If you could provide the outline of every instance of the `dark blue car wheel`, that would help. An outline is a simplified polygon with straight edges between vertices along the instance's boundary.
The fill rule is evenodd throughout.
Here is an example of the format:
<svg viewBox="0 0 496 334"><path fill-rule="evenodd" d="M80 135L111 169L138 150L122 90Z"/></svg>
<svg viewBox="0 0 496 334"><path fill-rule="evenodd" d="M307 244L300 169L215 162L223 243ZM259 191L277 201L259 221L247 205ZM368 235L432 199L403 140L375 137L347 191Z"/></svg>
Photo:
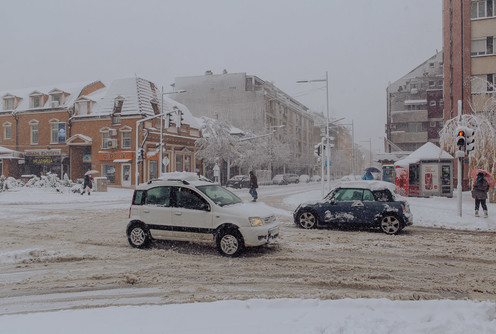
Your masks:
<svg viewBox="0 0 496 334"><path fill-rule="evenodd" d="M396 234L401 230L402 224L398 217L392 214L386 214L381 218L380 223L380 227L383 232L391 235Z"/></svg>
<svg viewBox="0 0 496 334"><path fill-rule="evenodd" d="M314 213L308 211L304 211L297 215L297 224L302 228L307 229L311 229L316 227L317 225L318 219Z"/></svg>

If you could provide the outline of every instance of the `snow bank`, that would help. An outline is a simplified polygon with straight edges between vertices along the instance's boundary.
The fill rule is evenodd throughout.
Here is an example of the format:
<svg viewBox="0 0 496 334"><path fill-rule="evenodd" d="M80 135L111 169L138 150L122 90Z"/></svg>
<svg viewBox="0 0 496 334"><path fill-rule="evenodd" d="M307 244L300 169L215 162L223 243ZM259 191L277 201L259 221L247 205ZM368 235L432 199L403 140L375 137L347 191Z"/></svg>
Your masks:
<svg viewBox="0 0 496 334"><path fill-rule="evenodd" d="M254 299L245 301L224 301L204 303L165 305L127 306L12 315L0 316L0 332L5 333L92 333L213 333L217 334L246 333L313 333L318 334L329 333L496 333L495 304L490 302L456 301L441 300L437 301L393 301L382 299L307 300L295 299L264 300Z"/></svg>

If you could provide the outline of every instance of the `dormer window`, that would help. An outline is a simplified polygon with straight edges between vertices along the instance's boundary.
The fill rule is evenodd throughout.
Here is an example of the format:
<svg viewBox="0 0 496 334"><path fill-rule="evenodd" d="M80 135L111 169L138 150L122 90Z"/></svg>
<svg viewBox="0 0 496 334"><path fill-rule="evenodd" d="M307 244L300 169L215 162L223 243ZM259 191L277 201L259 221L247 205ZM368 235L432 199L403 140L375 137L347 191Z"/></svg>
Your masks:
<svg viewBox="0 0 496 334"><path fill-rule="evenodd" d="M111 117L112 125L120 125L121 123L121 117L122 107L125 99L121 96L119 96L114 99L114 105L113 112Z"/></svg>
<svg viewBox="0 0 496 334"><path fill-rule="evenodd" d="M13 110L14 108L14 99L13 97L11 98L4 98L4 110Z"/></svg>
<svg viewBox="0 0 496 334"><path fill-rule="evenodd" d="M46 102L48 98L48 95L43 94L37 91L36 91L30 94L30 108L42 108Z"/></svg>
<svg viewBox="0 0 496 334"><path fill-rule="evenodd" d="M87 115L91 113L91 100L87 98L83 97L78 100L75 105L77 115Z"/></svg>
<svg viewBox="0 0 496 334"><path fill-rule="evenodd" d="M155 115L158 115L160 112L159 111L157 98L156 100L155 98L150 101L150 102Z"/></svg>
<svg viewBox="0 0 496 334"><path fill-rule="evenodd" d="M61 105L61 94L52 94L51 97L51 106L53 107L57 107Z"/></svg>

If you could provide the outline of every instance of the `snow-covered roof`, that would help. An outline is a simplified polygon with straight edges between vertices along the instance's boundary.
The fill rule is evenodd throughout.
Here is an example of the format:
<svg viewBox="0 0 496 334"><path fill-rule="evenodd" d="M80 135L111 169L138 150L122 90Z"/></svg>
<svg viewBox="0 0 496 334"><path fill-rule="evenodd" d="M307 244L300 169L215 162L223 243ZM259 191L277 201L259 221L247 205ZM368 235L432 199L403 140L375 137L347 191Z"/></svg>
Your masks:
<svg viewBox="0 0 496 334"><path fill-rule="evenodd" d="M147 116L151 116L155 115L152 102L156 103L159 110L163 110L165 112L172 111L175 106L182 111L184 123L190 125L190 127L200 129L198 121L186 106L166 96L161 96L162 94L154 83L144 79L136 77L113 80L105 92L103 97L99 100L91 111L89 115L83 115L79 117L102 115L109 115L113 113L114 109L114 105L116 98L123 98L123 102L121 110L121 115L143 114ZM162 107L162 99L164 103Z"/></svg>
<svg viewBox="0 0 496 334"><path fill-rule="evenodd" d="M245 131L231 125L230 130L230 135L245 135ZM207 121L208 120L213 121L215 122L216 120L212 118L204 116L197 118L198 123L200 127L201 128Z"/></svg>
<svg viewBox="0 0 496 334"><path fill-rule="evenodd" d="M24 153L9 149L5 147L0 146L0 158L4 159L21 158L24 156ZM1 174L1 169L0 172Z"/></svg>
<svg viewBox="0 0 496 334"><path fill-rule="evenodd" d="M0 98L9 97L21 98L15 109L18 112L20 112L32 109L48 109L52 108L51 99L47 99L43 106L36 108L30 108L30 95L46 95L48 96L53 93L64 93L68 95L60 102L62 102L58 107L67 108L72 107L76 99L78 99L84 88L96 82L80 82L74 83L59 84L41 87L33 87L21 89L16 89L4 91L0 91ZM0 111L6 111L4 103L0 103ZM99 91L88 95L88 98L92 99L93 95L97 95Z"/></svg>
<svg viewBox="0 0 496 334"><path fill-rule="evenodd" d="M360 181L343 181L338 183L335 188L351 188L368 189L372 191L375 191L384 189L388 189L392 192L394 192L396 187L395 185L389 182L382 181L378 180L362 180Z"/></svg>
<svg viewBox="0 0 496 334"><path fill-rule="evenodd" d="M431 142L427 142L417 150L413 152L405 158L395 163L395 166L399 165L400 166L412 164L417 163L421 161L434 160L453 160L453 158L450 154Z"/></svg>

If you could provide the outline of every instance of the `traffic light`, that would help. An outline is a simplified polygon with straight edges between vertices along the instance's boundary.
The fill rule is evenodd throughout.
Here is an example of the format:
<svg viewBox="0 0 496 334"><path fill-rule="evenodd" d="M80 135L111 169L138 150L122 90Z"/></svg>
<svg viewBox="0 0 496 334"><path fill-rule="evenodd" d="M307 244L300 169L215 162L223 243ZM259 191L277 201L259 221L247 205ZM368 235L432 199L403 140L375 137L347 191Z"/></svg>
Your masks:
<svg viewBox="0 0 496 334"><path fill-rule="evenodd" d="M175 124L176 122L176 127L179 128L182 126L182 122L184 121L183 114L183 113L179 108L176 112L176 119Z"/></svg>
<svg viewBox="0 0 496 334"><path fill-rule="evenodd" d="M167 129L170 127L171 119L171 115L169 114L168 113L164 119L164 128Z"/></svg>
<svg viewBox="0 0 496 334"><path fill-rule="evenodd" d="M138 156L138 160L141 161L145 160L144 159L144 154L145 152L143 148L139 148L137 152Z"/></svg>
<svg viewBox="0 0 496 334"><path fill-rule="evenodd" d="M475 149L475 130L467 127L465 130L466 144L466 153L468 154Z"/></svg>
<svg viewBox="0 0 496 334"><path fill-rule="evenodd" d="M466 152L466 138L465 127L458 127L456 130L456 136L457 134L456 140L456 144L458 148L459 152L460 151Z"/></svg>
<svg viewBox="0 0 496 334"><path fill-rule="evenodd" d="M314 155L320 157L322 154L322 147L321 143L319 143L314 146Z"/></svg>

